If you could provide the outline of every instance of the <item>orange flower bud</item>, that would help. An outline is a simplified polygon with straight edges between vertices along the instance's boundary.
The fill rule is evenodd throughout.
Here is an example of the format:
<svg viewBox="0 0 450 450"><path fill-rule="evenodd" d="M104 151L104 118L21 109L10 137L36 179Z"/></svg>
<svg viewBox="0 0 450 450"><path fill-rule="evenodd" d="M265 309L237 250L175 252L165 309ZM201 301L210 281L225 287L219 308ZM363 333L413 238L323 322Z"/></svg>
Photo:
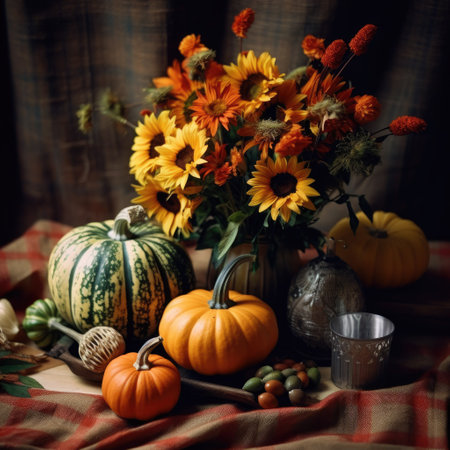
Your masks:
<svg viewBox="0 0 450 450"><path fill-rule="evenodd" d="M186 58L190 57L196 53L201 51L208 50L201 42L201 35L196 36L195 34L191 34L184 37L180 43L178 48L181 54Z"/></svg>
<svg viewBox="0 0 450 450"><path fill-rule="evenodd" d="M380 105L378 101L374 96L368 95L361 96L354 97L356 103L355 104L354 117L355 121L361 125L366 124L374 120L379 117L380 111Z"/></svg>
<svg viewBox="0 0 450 450"><path fill-rule="evenodd" d="M324 39L319 39L312 35L306 35L302 42L302 48L306 56L311 59L320 59L323 55L325 51Z"/></svg>

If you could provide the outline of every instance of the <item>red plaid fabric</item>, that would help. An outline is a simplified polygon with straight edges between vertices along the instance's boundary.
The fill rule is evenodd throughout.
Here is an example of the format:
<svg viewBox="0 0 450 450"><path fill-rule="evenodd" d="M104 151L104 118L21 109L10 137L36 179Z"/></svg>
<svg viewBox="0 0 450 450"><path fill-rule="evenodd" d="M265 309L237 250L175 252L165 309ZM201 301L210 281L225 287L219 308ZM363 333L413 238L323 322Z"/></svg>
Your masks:
<svg viewBox="0 0 450 450"><path fill-rule="evenodd" d="M250 448L297 449L360 448L360 443L372 443L374 448L406 448L446 449L448 445L446 432L447 416L446 410L450 389L450 356L419 380L409 385L373 391L338 391L311 407L288 407L265 410L251 410L231 404L203 405L189 402L181 396L179 403L170 414L145 423L120 419L108 408L101 396L59 393L34 389L30 399L15 398L4 394L0 394L0 443L2 448L47 448L70 449L88 448L105 449L143 448L168 449L195 448Z"/></svg>
<svg viewBox="0 0 450 450"><path fill-rule="evenodd" d="M48 259L52 249L59 239L71 229L71 227L59 223L46 220L40 220L31 227L19 238L4 247L0 251L0 296L4 296L14 290L17 291L13 297L17 297L19 305L14 305L15 309L20 309L24 302L31 300L32 301L47 294L47 286L46 284Z"/></svg>
<svg viewBox="0 0 450 450"><path fill-rule="evenodd" d="M13 397L0 392L0 448L116 449L133 448L177 449L186 448L254 448L297 449L360 448L361 444L371 444L373 448L411 448L448 449L447 423L450 386L450 340L447 336L426 336L421 333L410 335L402 334L394 338L391 361L390 388L371 391L353 391L341 390L308 407L286 407L267 410L255 410L229 403L208 403L182 394L179 402L171 413L148 422L127 421L117 417L108 407L101 396L84 394L62 393L36 389L31 390L31 398L25 399ZM24 306L34 301L39 290L44 294L46 287L47 260L53 246L70 228L57 223L40 220L20 238L0 250L0 295L22 301ZM431 256L429 274L450 279L450 242L430 242ZM21 305L15 301L15 308Z"/></svg>

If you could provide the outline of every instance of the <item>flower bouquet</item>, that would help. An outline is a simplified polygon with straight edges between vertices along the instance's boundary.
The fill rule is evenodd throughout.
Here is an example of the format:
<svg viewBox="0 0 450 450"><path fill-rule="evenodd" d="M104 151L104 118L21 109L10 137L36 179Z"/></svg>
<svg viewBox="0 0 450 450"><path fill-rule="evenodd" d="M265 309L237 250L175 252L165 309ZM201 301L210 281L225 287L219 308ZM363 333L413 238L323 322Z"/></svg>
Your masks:
<svg viewBox="0 0 450 450"><path fill-rule="evenodd" d="M109 92L104 95L100 108L103 112L133 127L136 133L129 165L136 182L133 186L137 193L132 202L143 205L150 218L159 223L168 235L196 241L198 249L211 248L214 263L218 266L233 246L249 241L255 254L260 241L269 242L274 248L284 241L291 247L304 250L311 246L321 249L325 237L314 226L323 207L330 202L346 204L353 229L359 224L350 199L358 196L359 206L369 218L373 214L364 196L346 192L351 175L369 176L380 161L381 144L386 137L423 131L427 125L422 119L409 116L398 117L382 130L371 132L363 128L379 116L380 104L373 95L355 95L355 90L342 76L344 69L351 60L366 52L376 32L376 26L367 24L347 43L340 39L325 45L325 40L308 34L300 44L309 62L287 74L280 73L275 60L267 51L257 56L253 50L242 50L243 44L256 14L249 7L235 17L231 30L240 40L241 49L236 61L227 65L217 61L215 52L203 44L200 36L193 34L184 37L178 47L183 58L168 67L166 76L153 79L153 86L146 89L146 108L141 111L141 119L135 127L126 120L120 102ZM78 112L80 127L86 131L91 125L92 105L83 105Z"/></svg>

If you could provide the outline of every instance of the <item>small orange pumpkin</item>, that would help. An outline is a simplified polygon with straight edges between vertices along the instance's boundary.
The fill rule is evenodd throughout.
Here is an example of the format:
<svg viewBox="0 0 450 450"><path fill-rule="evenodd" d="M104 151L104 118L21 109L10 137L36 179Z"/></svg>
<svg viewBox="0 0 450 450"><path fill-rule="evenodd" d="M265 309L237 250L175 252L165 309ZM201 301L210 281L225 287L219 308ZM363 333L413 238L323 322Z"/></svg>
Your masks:
<svg viewBox="0 0 450 450"><path fill-rule="evenodd" d="M372 223L362 211L357 213L359 224L355 235L351 229L348 218L341 219L330 230L329 235L336 240L335 254L347 263L356 273L364 285L369 287L386 288L400 287L415 281L426 271L429 261L429 249L428 242L422 230L411 220L404 219L391 212L375 211Z"/></svg>
<svg viewBox="0 0 450 450"><path fill-rule="evenodd" d="M237 266L244 261L255 258L247 253L236 258L225 267L217 279L213 291L197 289L173 299L166 307L159 325L159 333L164 339L164 346L168 354L181 366L205 375L230 374L265 359L275 346L278 339L278 327L276 317L272 309L257 297L236 292L228 289L230 277Z"/></svg>
<svg viewBox="0 0 450 450"><path fill-rule="evenodd" d="M102 392L104 399L108 405L118 416L129 419L148 420L173 409L179 398L181 387L181 378L178 370L172 362L159 355L151 354L152 350L162 342L162 338L158 336L147 341L137 353L133 352L122 355L116 358L109 363L103 376L102 385Z"/></svg>

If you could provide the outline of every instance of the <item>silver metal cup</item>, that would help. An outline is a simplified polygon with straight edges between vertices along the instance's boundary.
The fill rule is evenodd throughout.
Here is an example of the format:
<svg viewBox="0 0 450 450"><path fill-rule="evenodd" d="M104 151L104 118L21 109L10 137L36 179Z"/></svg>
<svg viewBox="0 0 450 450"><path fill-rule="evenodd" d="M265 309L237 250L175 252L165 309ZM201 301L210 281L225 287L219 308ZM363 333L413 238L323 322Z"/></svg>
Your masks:
<svg viewBox="0 0 450 450"><path fill-rule="evenodd" d="M394 329L394 325L389 319L376 314L361 312L341 315L333 317L330 321L332 355L331 364L331 378L336 386L345 389L370 389L382 387L385 379Z"/></svg>

